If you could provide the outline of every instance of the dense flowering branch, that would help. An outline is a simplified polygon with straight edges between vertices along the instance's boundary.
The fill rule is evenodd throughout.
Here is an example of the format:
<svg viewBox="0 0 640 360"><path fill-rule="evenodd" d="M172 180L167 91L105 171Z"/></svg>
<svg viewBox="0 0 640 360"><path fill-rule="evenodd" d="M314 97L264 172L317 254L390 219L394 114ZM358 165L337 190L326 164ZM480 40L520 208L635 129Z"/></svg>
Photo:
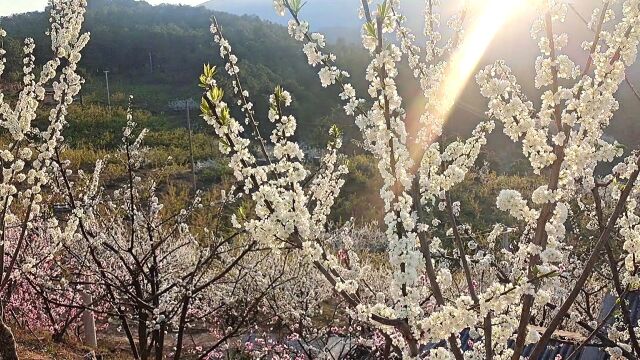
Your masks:
<svg viewBox="0 0 640 360"><path fill-rule="evenodd" d="M537 333L528 329L534 288L539 295L563 298L561 279L573 269L580 268L580 263L567 252L565 222L571 217L572 200L595 186L595 167L602 162L610 162L623 155L619 144L602 141L604 131L617 107L613 94L623 77L622 67L632 62L637 46L637 4L633 1L624 2L624 15L611 34L603 30L602 23L613 18L607 2L594 24L596 35L595 43L586 45L595 66L595 78L588 76L591 60L583 72L565 55L559 52L567 43L567 34L555 35L552 22L563 21L568 7L563 2L549 1L534 26L532 34L539 42L543 55L536 62L536 87L551 87L543 94L541 110L536 114L532 103L527 100L507 66L500 61L477 76L483 95L490 97L489 114L504 123L506 135L523 143L523 154L529 159L536 174L550 169L549 183L535 190L530 200L542 209L532 208L519 192L503 190L497 200L497 207L509 212L525 224L522 240L515 252L516 265L508 275L516 287L510 300L485 294L474 295L476 289L469 286L471 298L495 299L498 311L488 306L453 328L474 327L483 316L491 312L500 316L503 325L490 326L494 340L486 342L484 351L489 358L493 351L517 358L525 342L534 342ZM426 207L446 198L446 192L462 181L486 142L486 136L493 128L493 122L481 123L467 141L453 143L442 152L436 140L442 131L436 131L441 121L438 87L446 73L447 62L442 56L446 51L436 46L441 36L435 31L439 19L434 13L435 2L427 1L425 24L428 47L422 50L414 44L414 36L402 24L404 19L397 11L398 1L384 1L374 16L364 0L361 14L368 20L363 28L363 46L376 56L367 71L371 95L375 95L373 113L355 112L357 102L349 101L346 114L355 115L367 147L381 160L380 170L386 185L381 194L389 205L393 196L385 196L385 189L397 189L398 181L407 190L411 181L405 181L398 167L406 167L402 154L408 137L394 117L402 99L394 99L394 84L385 76L399 59L394 53L394 45L382 46L382 32L397 32L401 53L405 54L429 104L422 116L425 134L415 137L430 144L420 159L420 198L408 206ZM292 38L302 42L310 64L324 66L320 73L323 86L331 85L340 78L328 76L338 73L334 56L322 57L315 40L323 36L309 31L309 24L300 19L301 5L299 1L273 1L279 14L288 9L293 19L288 23ZM427 236L419 236L432 289L436 295L441 292L438 280L448 283L446 268L436 280L431 252L440 250ZM417 222L418 234L434 231L442 222L434 218L431 230L412 209L405 212ZM454 48L461 38L460 26L467 15L464 10L459 17L451 21L455 35L445 47ZM523 295L526 300L520 316L511 316L504 312L513 307L518 308L518 298ZM396 229L392 216L387 216L387 234L392 248ZM544 281L535 275L543 272L560 273L564 276ZM442 314L452 317L461 302L448 313L444 298L439 304ZM514 333L517 338L515 351L506 347L507 341ZM375 118L376 105L380 112L380 126L366 125ZM355 99L355 91L345 92L343 83L338 84L343 88L342 99ZM574 88L562 88L560 80L576 80ZM425 320L422 328L432 330L439 325ZM392 253L389 261L402 266L399 275L406 271ZM472 272L462 261L468 284ZM459 256L466 257L457 235ZM607 39L606 49L596 45L601 39ZM558 264L573 262L574 266L563 269ZM401 207L387 205L387 209L403 211ZM452 234L458 233L454 215ZM452 213L453 203L443 205ZM377 135L381 128L386 130L385 136ZM403 292L391 296L401 300ZM447 338L445 332L434 339ZM419 60L422 52L428 61ZM536 349L544 347L544 340ZM401 192L388 191L398 196ZM587 266L585 273L593 271Z"/></svg>
<svg viewBox="0 0 640 360"><path fill-rule="evenodd" d="M23 251L34 234L35 223L46 216L47 210L43 205L44 197L43 192L49 184L53 154L57 145L63 140L61 134L68 108L80 90L83 80L76 72L81 52L89 40L89 33L81 33L86 4L85 0L57 0L52 2L49 34L51 39L51 47L54 57L45 63L39 75L35 74L34 40L25 39L22 89L18 94L14 104L5 99L4 94L0 94L0 125L10 137L10 141L0 149L0 163L4 169L1 177L0 204L1 213L0 218L0 294L4 294L11 282L16 280L16 266L26 267L33 266L34 260L27 258L22 266ZM42 130L35 126L36 111L43 102L45 93L45 86L53 86L55 106L49 111L47 127ZM0 358L13 359L17 357L10 331L0 318ZM59 249L60 241L55 220L47 220L44 225L52 242L43 252L54 255ZM4 49L0 53L0 77L4 69L5 54ZM14 226L21 230L13 240L7 235ZM0 38L5 38L6 32L0 28ZM0 314L5 305L0 303ZM16 241L10 247L8 241Z"/></svg>
<svg viewBox="0 0 640 360"><path fill-rule="evenodd" d="M67 330L84 309L118 320L135 359L163 358L168 336L175 336L175 359L194 354L201 359L225 355L233 347L250 357L328 357L340 343L352 358L362 351L383 356L450 358L520 359L526 346L534 343L532 357L538 357L559 329L588 333L580 346L589 346L597 339L612 357L640 357L637 332L625 300L639 287L640 217L638 213L640 160L636 151L628 155L616 141L606 141L605 133L619 105L614 96L635 58L640 37L640 0L624 0L619 20L609 0L592 15L593 40L582 45L589 55L583 70L564 52L569 36L555 32L570 10L563 0L544 0L531 30L542 52L535 63L535 86L542 91L538 108L530 101L504 60L483 68L476 77L482 95L489 99L487 115L467 137L446 142L442 136L449 106L445 92L458 48L467 40L462 27L471 15L466 6L447 21L452 35L444 40L437 0L425 0L425 45L419 46L412 31L406 27L399 0L361 1L362 45L371 58L365 70L368 96L360 97L322 35L303 19L303 0L273 0L276 13L292 15L286 30L300 45L323 87L336 89L344 109L361 131L363 147L375 157L382 183L384 229L355 229L351 223L334 230L328 219L347 175L340 130L332 126L328 143L318 163L312 163L295 137L299 125L291 108L295 96L278 85L269 97L267 114L257 114L242 78L239 60L214 17L210 30L231 82L229 95L218 85L216 68L206 65L201 76L203 118L214 130L235 182L214 205L203 202L200 193L178 209L165 208L157 182L143 180L146 169L145 130L139 130L129 109L120 152L108 161L119 161L127 171L123 182L109 187L100 180L107 159L98 161L92 173L72 172L63 155L66 112L83 81L75 72L88 36L80 33L85 5L82 0L53 1L51 36L55 56L36 76L33 41L26 40L24 88L13 104L0 95L0 124L12 139L0 152L3 169L0 179L0 293L13 292L13 304L29 294L37 295L56 334ZM531 194L501 188L494 206L511 217L516 240L504 247L497 240L508 230L501 223L477 230L464 222L456 192L473 171L497 119L506 135L520 146L538 180ZM405 59L426 104L412 133L398 83L399 70ZM48 83L53 83L55 104L44 129L33 126ZM599 300L607 293L615 294L621 316L608 311L613 327L596 321ZM220 211L215 229L192 228L192 219L202 211L213 212ZM211 339L204 347L191 349L187 341L195 325L206 326ZM47 197L63 200L66 213L52 216L45 206ZM386 254L380 256L362 248L374 241ZM77 301L80 290L94 296L92 305ZM0 323L0 346L11 337L4 323ZM222 210L231 212L229 228L221 226ZM460 332L469 333L469 343L462 345ZM609 174L599 168L608 162L614 166ZM0 76L4 68L4 49L0 53ZM606 261L600 264L600 250L606 251ZM44 242L42 254L34 250Z"/></svg>

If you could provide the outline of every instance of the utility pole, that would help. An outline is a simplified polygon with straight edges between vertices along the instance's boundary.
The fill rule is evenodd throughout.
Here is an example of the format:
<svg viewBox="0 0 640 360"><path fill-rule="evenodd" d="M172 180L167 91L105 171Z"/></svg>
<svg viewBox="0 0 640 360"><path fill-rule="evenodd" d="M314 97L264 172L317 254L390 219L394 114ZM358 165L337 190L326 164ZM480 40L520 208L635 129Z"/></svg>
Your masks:
<svg viewBox="0 0 640 360"><path fill-rule="evenodd" d="M511 246L510 245L509 234L514 230L510 228L508 228L503 232L502 247L503 249L510 250Z"/></svg>
<svg viewBox="0 0 640 360"><path fill-rule="evenodd" d="M91 294L84 288L82 288L78 291L84 308L81 317L84 329L84 339L86 343L90 348L91 359L96 359L95 352L97 348L97 339L95 321L95 316L92 308L94 304ZM55 218L59 220L62 226L66 226L70 213L72 212L70 207L65 204L54 204L52 209Z"/></svg>
<svg viewBox="0 0 640 360"><path fill-rule="evenodd" d="M152 75L153 73L153 65L152 54L153 53L149 52L149 57L150 71Z"/></svg>
<svg viewBox="0 0 640 360"><path fill-rule="evenodd" d="M194 193L196 192L197 188L196 176L195 169L193 149L193 135L191 123L190 118L190 107L192 103L192 98L185 100L185 104L189 137L190 161L191 161L192 183Z"/></svg>
<svg viewBox="0 0 640 360"><path fill-rule="evenodd" d="M109 109L111 108L110 98L109 81L108 75L109 71L105 70L104 72L106 81L107 101Z"/></svg>
<svg viewBox="0 0 640 360"><path fill-rule="evenodd" d="M85 340L88 346L94 351L97 347L97 341L95 321L94 314L90 309L93 305L93 300L91 295L85 291L81 291L80 293L84 306L86 307L83 311L82 318L84 329L85 336Z"/></svg>

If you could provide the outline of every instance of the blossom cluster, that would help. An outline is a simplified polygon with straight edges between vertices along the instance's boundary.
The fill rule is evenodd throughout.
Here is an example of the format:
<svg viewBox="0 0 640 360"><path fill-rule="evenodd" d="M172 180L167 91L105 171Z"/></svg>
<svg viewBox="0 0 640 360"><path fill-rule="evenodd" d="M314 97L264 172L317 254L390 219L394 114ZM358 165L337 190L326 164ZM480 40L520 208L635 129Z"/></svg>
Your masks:
<svg viewBox="0 0 640 360"><path fill-rule="evenodd" d="M310 24L301 19L301 9L286 0L273 2L278 15L290 11L289 34L300 43L310 65L320 67L321 84L326 87L337 84L347 115L353 116L362 133L364 147L376 157L383 182L381 196L385 203L386 238L393 280L387 292L374 303L357 302L354 315L388 333L395 342L412 355L411 341L428 342L455 338L458 331L468 327L482 335L484 318L489 317L501 325L494 325L493 351L503 357L511 357L514 351L505 345L516 338L516 352L525 344L544 340L547 335L528 328L521 320L554 301L574 301L566 299L576 273L588 271L573 253L574 245L567 242L577 215L574 207L596 211L582 200L600 185L595 175L598 164L616 161L623 153L619 143L604 141L605 131L619 105L614 96L624 76L624 70L634 59L638 44L638 1L623 1L622 18L609 29L602 25L615 19L614 12L607 4L595 11L590 25L596 34L596 43L585 43L590 59L586 69L582 69L563 51L568 45L568 34L553 32L554 26L566 20L571 7L564 1L546 0L530 31L542 52L535 63L535 86L543 90L540 107L537 111L504 61L500 61L481 70L476 78L482 94L489 99L489 117L501 122L508 137L522 145L522 151L536 174L549 174L549 182L536 188L529 199L516 190L501 190L495 207L507 212L523 225L520 229L506 229L499 224L486 239L492 244L503 231L520 232L518 244L492 256L474 241L467 242L471 257L458 248L453 255L477 263L462 272L472 276L502 257L511 259L511 265L497 271L493 280L507 281L511 285L485 285L478 291L476 282L467 278L468 291L450 301L436 300L437 309L425 308L418 299L425 294L416 286L427 278L427 286L435 293L458 286L447 261L432 262L433 255L446 253L436 232L442 231L451 237L460 237L460 232L470 232L470 228L457 223L461 203L449 200L449 192L463 181L474 165L494 126L493 120L480 123L468 139L454 141L445 147L440 143L447 106L442 100L443 82L449 74L449 56L464 39L463 27L468 9L464 9L448 21L454 35L444 43L438 28L442 20L435 10L439 1L428 1L425 7L425 47L416 46L416 37L404 24L406 18L399 13L399 1L386 1L371 12L368 0L361 3L362 45L372 56L366 71L372 105L368 110L336 64L336 56L323 53L324 37L310 30ZM425 111L421 113L419 130L414 137L405 128L406 116L395 80L399 62L405 56L426 100ZM629 249L634 250L635 221L624 216ZM455 340L450 340L448 351L436 350L431 356L457 356ZM446 212L453 214L446 220L435 217L428 225L420 214ZM418 156L409 155L413 140L423 149ZM391 325L383 319L404 319L410 330L397 323ZM625 195L619 192L605 199L609 205ZM358 285L346 282L339 290L353 291ZM533 300L533 310L521 304L521 298ZM397 34L397 42L386 42L385 35ZM484 347L475 347L472 352L483 357ZM314 246L312 251L320 255L323 250ZM342 257L350 259L352 254L346 251Z"/></svg>
<svg viewBox="0 0 640 360"><path fill-rule="evenodd" d="M0 203L4 210L1 220L3 229L17 226L25 229L16 239L15 249L7 260L8 267L0 269L0 293L4 290L14 275L13 269L35 228L33 223L39 221L47 212L44 202L46 196L44 192L49 184L54 166L52 162L64 139L61 132L66 122L65 117L84 80L76 72L81 52L89 40L89 34L81 32L81 26L84 20L86 0L61 0L52 2L49 33L54 57L43 64L41 72L37 75L34 54L35 44L32 39L25 39L22 88L13 104L4 98L4 94L0 94L0 125L11 138L0 150L0 157L3 170L2 183L0 187ZM44 130L35 125L36 113L44 99L46 85L52 87L55 105L49 111L48 121ZM50 256L60 250L61 234L56 219L50 219L41 223L49 230L44 234L52 239L52 245L42 250ZM4 49L0 54L0 76L4 67ZM5 256L5 243L0 243L0 256ZM3 38L6 34L5 30L0 30Z"/></svg>

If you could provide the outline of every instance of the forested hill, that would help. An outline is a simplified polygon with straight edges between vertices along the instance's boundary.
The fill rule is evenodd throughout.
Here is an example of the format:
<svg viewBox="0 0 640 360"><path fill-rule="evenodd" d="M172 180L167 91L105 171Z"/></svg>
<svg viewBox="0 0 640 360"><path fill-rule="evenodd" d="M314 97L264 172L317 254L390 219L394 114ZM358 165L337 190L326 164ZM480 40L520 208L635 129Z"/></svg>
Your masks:
<svg viewBox="0 0 640 360"><path fill-rule="evenodd" d="M209 30L212 16L216 16L240 61L240 65L246 86L252 93L258 111L265 111L268 96L279 83L294 95L295 104L294 111L303 125L301 129L303 140L317 139L317 129L339 104L335 93L321 88L315 71L308 66L299 45L289 38L285 27L250 16L238 16L197 7L161 5L152 6L143 1L123 0L90 0L84 28L91 33L91 41L84 52L81 67L90 81L84 89L97 100L104 100L104 70L108 70L113 94L119 91L133 93L139 103L148 104L152 111L163 111L168 101L176 98L199 97L197 80L204 63L220 64L219 54L213 43ZM36 59L45 59L50 43L44 34L48 23L48 13L34 12L0 19L1 24L9 36L5 44L9 54L7 73L14 81L18 79L22 70L21 60L22 42L25 37L33 37L37 44ZM368 57L362 50L340 45L333 47L347 68L362 68Z"/></svg>
<svg viewBox="0 0 640 360"><path fill-rule="evenodd" d="M170 100L201 97L197 82L203 63L220 64L219 53L214 45L209 31L211 16L216 16L239 59L246 88L250 91L259 115L267 114L267 98L276 85L281 85L295 96L293 111L299 121L298 138L311 146L322 146L330 125L336 123L345 131L347 141L359 138L353 119L346 118L341 110L336 89L322 89L315 70L308 65L299 44L290 39L284 26L253 16L240 16L199 7L163 5L154 7L143 1L124 0L90 0L84 28L91 33L91 41L84 52L81 67L88 81L82 92L90 103L106 102L104 72L108 69L113 103L125 106L128 94L133 94L137 105L158 114L167 112ZM539 99L539 90L534 89L532 70L539 50L528 34L532 18L513 20L508 29L495 39L479 63L479 68L498 59L506 59L523 83L530 99ZM18 80L22 69L22 42L25 37L36 38L36 59L48 59L49 42L44 33L48 25L48 14L41 12L0 18L0 23L10 36L5 43L9 57L6 79ZM482 117L487 102L472 79L466 86L463 94L447 125L447 136L467 136ZM628 86L623 84L619 96L621 107L608 134L634 147L640 144L640 127L637 122L640 104ZM369 61L369 55L358 44L340 42L330 44L331 51L337 55L339 65L351 73L353 82L361 95L366 93L364 70ZM415 122L419 115L422 101L406 65L402 65L398 83L409 114L408 122ZM501 163L508 167L514 159L504 157L506 146L514 146L498 129L488 148ZM574 46L591 36L576 16L569 16L566 25ZM255 0L243 0L237 3L226 2L229 11L247 11L241 5ZM635 65L629 72L630 80L639 88L640 69ZM572 50L570 55L580 63L587 57L582 50ZM313 4L337 4L337 0L314 0ZM590 0L581 3L583 14L589 13ZM214 0L209 6L224 4ZM271 0L259 1L270 6Z"/></svg>

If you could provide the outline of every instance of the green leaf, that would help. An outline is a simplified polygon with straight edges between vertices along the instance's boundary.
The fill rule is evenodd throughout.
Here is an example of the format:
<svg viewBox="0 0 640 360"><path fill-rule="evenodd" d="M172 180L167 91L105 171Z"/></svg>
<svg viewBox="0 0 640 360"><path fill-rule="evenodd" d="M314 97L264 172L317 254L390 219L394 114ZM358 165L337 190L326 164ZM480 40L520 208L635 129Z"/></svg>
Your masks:
<svg viewBox="0 0 640 360"><path fill-rule="evenodd" d="M221 138L220 137L219 141L222 146L226 149L230 149L230 144L225 140L227 139Z"/></svg>
<svg viewBox="0 0 640 360"><path fill-rule="evenodd" d="M299 13L306 4L308 2L302 2L302 0L288 0L288 4L295 15L298 15Z"/></svg>
<svg viewBox="0 0 640 360"><path fill-rule="evenodd" d="M208 116L211 116L212 114L211 110L207 101L203 98L202 98L200 106L201 113Z"/></svg>
<svg viewBox="0 0 640 360"><path fill-rule="evenodd" d="M211 89L208 92L210 100L214 103L218 103L219 102L223 99L224 95L224 91L220 88L219 87L215 87Z"/></svg>
<svg viewBox="0 0 640 360"><path fill-rule="evenodd" d="M373 23L374 22L367 22L365 25L365 29L367 33L367 35L375 38L376 36L377 38L377 34L375 26Z"/></svg>
<svg viewBox="0 0 640 360"><path fill-rule="evenodd" d="M228 107L224 107L220 113L220 115L219 117L221 125L226 126L228 125L231 118L229 109Z"/></svg>
<svg viewBox="0 0 640 360"><path fill-rule="evenodd" d="M341 139L343 134L343 131L335 124L333 124L330 128L329 133L330 139L328 145L332 148L340 147L339 143L341 143Z"/></svg>
<svg viewBox="0 0 640 360"><path fill-rule="evenodd" d="M381 4L379 4L377 8L378 10L378 16L382 17L383 19L387 17L388 14L387 13L389 8L386 0Z"/></svg>
<svg viewBox="0 0 640 360"><path fill-rule="evenodd" d="M208 64L204 64L203 67L203 73L200 75L199 80L199 86L206 89L210 87L213 79L215 77L216 73L216 68L215 66L211 66Z"/></svg>
<svg viewBox="0 0 640 360"><path fill-rule="evenodd" d="M329 132L330 136L333 138L337 138L342 136L343 135L343 131L335 124L333 124L330 129Z"/></svg>

